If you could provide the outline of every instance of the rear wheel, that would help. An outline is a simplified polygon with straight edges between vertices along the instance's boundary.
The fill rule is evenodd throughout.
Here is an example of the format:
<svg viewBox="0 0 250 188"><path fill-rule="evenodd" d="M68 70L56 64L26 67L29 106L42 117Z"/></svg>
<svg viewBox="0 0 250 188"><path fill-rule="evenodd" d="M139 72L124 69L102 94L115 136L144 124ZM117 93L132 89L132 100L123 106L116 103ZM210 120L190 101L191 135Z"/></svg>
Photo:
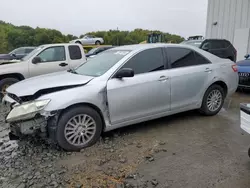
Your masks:
<svg viewBox="0 0 250 188"><path fill-rule="evenodd" d="M0 83L0 93L1 91L0 95L0 99L2 99L6 92L6 89L11 85L19 81L18 79L14 78L5 78L1 80Z"/></svg>
<svg viewBox="0 0 250 188"><path fill-rule="evenodd" d="M78 107L72 108L63 113L60 118L57 127L56 136L59 146L68 151L79 151L79 150L92 145L98 140L101 134L102 130L102 121L100 116L98 112L91 108L86 106L81 106L83 107Z"/></svg>
<svg viewBox="0 0 250 188"><path fill-rule="evenodd" d="M96 45L100 45L102 43L100 41L96 41L95 43Z"/></svg>
<svg viewBox="0 0 250 188"><path fill-rule="evenodd" d="M205 115L209 116L216 115L221 109L224 103L225 93L222 87L218 85L213 85L209 87L205 93L204 97L203 98L202 105L200 109L200 112Z"/></svg>

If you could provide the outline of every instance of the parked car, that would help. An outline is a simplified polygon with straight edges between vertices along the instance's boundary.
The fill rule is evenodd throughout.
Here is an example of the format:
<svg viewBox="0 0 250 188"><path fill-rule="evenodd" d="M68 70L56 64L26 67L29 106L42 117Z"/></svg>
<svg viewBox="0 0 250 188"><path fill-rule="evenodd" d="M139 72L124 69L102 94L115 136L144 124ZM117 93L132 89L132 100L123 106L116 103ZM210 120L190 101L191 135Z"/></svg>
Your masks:
<svg viewBox="0 0 250 188"><path fill-rule="evenodd" d="M15 63L11 62L7 62L0 64L0 84L1 98L7 87L19 81L32 77L40 75L60 71L67 70L71 68L74 68L87 61L86 60L85 54L81 45L77 44L50 44L46 45L42 45L38 47L18 62Z"/></svg>
<svg viewBox="0 0 250 188"><path fill-rule="evenodd" d="M100 53L106 50L113 48L113 46L105 46L103 47L99 47L91 49L86 55L86 57L93 57L99 53Z"/></svg>
<svg viewBox="0 0 250 188"><path fill-rule="evenodd" d="M233 45L227 40L223 39L207 39L203 40L187 40L182 42L182 44L185 44L194 46L198 47L215 55L221 58L224 58L229 59L235 62L236 62L237 56L237 52Z"/></svg>
<svg viewBox="0 0 250 188"><path fill-rule="evenodd" d="M35 49L37 47L22 47L18 48L14 50L7 54L0 54L0 60L12 60L16 59L19 60L27 55Z"/></svg>
<svg viewBox="0 0 250 188"><path fill-rule="evenodd" d="M78 43L84 45L95 45L93 44L98 45L103 44L104 42L103 38L98 38L90 35L86 35L82 38L81 38L70 41L70 43Z"/></svg>
<svg viewBox="0 0 250 188"><path fill-rule="evenodd" d="M250 56L248 55L246 55L245 58L245 60L240 61L236 63L238 67L239 81L239 83L238 88L241 89L245 89L250 88Z"/></svg>
<svg viewBox="0 0 250 188"><path fill-rule="evenodd" d="M15 84L9 87L3 101L7 106L11 106L11 110L8 114L6 120L10 125L10 138L32 134L40 134L53 140L66 150L71 151L78 150L90 146L96 142L103 131L109 131L121 127L197 108L201 113L209 116L217 114L222 107L225 98L235 92L238 82L237 66L231 60L218 58L212 54L191 46L171 44L142 44L138 45L123 46L104 51L72 71L56 73L32 78Z"/></svg>

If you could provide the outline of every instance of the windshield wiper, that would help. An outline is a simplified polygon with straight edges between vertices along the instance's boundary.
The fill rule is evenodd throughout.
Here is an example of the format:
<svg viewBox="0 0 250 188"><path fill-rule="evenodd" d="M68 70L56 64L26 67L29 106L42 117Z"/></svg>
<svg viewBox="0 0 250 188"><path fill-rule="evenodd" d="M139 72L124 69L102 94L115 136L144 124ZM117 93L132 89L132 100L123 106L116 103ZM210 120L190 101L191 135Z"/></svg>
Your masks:
<svg viewBox="0 0 250 188"><path fill-rule="evenodd" d="M79 74L74 70L76 69L74 69L70 68L70 69L66 71L74 74Z"/></svg>

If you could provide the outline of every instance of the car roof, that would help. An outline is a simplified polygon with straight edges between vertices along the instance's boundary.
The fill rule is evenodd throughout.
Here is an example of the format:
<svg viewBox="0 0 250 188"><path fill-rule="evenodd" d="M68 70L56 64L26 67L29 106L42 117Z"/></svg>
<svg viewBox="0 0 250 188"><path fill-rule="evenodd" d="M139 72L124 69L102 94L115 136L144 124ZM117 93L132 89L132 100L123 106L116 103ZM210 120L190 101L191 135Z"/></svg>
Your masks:
<svg viewBox="0 0 250 188"><path fill-rule="evenodd" d="M46 47L49 46L69 46L74 45L78 45L82 46L80 44L74 43L56 43L52 44L44 44L39 46L43 46Z"/></svg>
<svg viewBox="0 0 250 188"><path fill-rule="evenodd" d="M128 45L116 47L115 47L110 50L127 50L132 51L137 50L148 49L158 47L183 47L187 48L187 46L188 45L182 44L178 44L162 43L156 43L152 44L140 44ZM188 46L190 48L192 48L192 46Z"/></svg>
<svg viewBox="0 0 250 188"><path fill-rule="evenodd" d="M132 51L139 51L152 48L161 47L176 47L190 49L197 52L201 54L207 58L212 62L218 62L221 58L218 57L197 47L191 45L185 44L179 44L161 43L155 43L153 44L139 44L129 45L117 47L107 50L108 51L116 50L127 51L125 50Z"/></svg>

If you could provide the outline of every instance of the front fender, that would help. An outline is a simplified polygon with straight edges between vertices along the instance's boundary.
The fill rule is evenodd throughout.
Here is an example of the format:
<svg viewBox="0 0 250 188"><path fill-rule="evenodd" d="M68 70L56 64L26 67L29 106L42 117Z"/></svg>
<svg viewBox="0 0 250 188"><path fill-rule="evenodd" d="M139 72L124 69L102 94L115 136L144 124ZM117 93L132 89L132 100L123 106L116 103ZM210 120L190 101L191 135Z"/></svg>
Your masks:
<svg viewBox="0 0 250 188"><path fill-rule="evenodd" d="M107 101L106 90L106 84L102 84L88 85L89 84L82 86L74 88L64 90L44 95L37 99L38 100L49 99L51 100L49 104L44 108L44 111L49 112L61 110L65 109L73 105L84 103L87 103L95 106L99 109L102 114L104 118L105 124L108 125L110 124L108 113Z"/></svg>

